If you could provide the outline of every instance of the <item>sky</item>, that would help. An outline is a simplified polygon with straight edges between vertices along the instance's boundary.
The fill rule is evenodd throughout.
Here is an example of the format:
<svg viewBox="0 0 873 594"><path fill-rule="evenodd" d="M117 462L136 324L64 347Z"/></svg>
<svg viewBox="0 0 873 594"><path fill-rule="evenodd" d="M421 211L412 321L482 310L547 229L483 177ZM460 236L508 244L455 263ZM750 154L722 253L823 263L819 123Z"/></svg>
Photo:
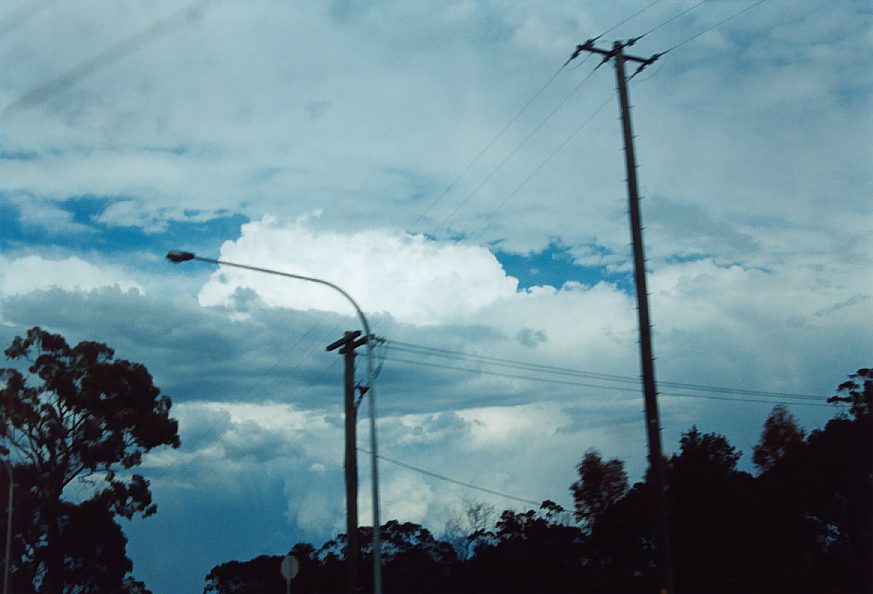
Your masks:
<svg viewBox="0 0 873 594"><path fill-rule="evenodd" d="M422 523L439 536L449 518L473 500L516 511L548 498L569 507L576 463L589 448L624 460L632 481L643 476L646 452L622 137L613 65L584 54L561 68L577 44L602 33L598 46L643 35L627 52L642 58L670 50L630 81L664 450L672 453L689 427L725 434L744 454L740 467L751 471L751 451L774 404L784 403L807 430L819 427L840 410L821 404L850 373L873 364L873 260L871 8L863 1L622 0L611 2L280 2L87 0L75 2L8 0L0 12L0 343L37 325L75 341L98 340L149 369L180 423L181 449L152 451L141 465L159 509L154 517L124 523L134 575L158 594L200 592L209 569L222 562L285 552L297 541L319 544L345 529L342 465L342 359L324 347L360 325L351 304L325 286L196 262L174 265L163 258L169 249L323 279L339 285L357 301L384 345L375 351L381 518ZM360 453L360 522L371 523L369 457ZM515 498L477 490L396 465L388 459ZM359 448L369 448L366 401L358 425ZM83 496L88 485L73 484L69 497ZM365 382L362 350L356 378Z"/></svg>

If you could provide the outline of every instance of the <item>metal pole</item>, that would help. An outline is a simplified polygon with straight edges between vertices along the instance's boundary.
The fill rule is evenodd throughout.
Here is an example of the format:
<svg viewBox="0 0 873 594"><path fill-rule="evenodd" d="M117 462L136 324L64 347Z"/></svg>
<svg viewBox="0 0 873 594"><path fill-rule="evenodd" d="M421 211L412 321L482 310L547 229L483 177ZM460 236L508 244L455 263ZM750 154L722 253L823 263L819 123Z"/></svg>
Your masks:
<svg viewBox="0 0 873 594"><path fill-rule="evenodd" d="M370 435L372 486L373 514L373 555L374 577L374 594L382 594L381 560L379 503L378 464L378 456L375 418L376 420L373 360L373 344L374 340L367 325L365 330L368 338L366 345L367 355L366 365L369 391L369 413Z"/></svg>
<svg viewBox="0 0 873 594"><path fill-rule="evenodd" d="M5 561L4 567L3 594L8 594L10 568L11 546L12 525L13 517L13 506L14 480L12 468L8 461L4 460L3 462L8 474L9 481L8 496L7 523L6 538Z"/></svg>
<svg viewBox="0 0 873 594"><path fill-rule="evenodd" d="M633 246L640 343L640 352L644 392L645 411L650 463L656 495L656 527L660 572L660 593L665 594L674 592L665 489L662 451L652 348L641 219L639 204L634 147L624 63L623 44L615 41L613 48L621 108L626 161L629 208Z"/></svg>
<svg viewBox="0 0 873 594"><path fill-rule="evenodd" d="M363 327L367 341L367 383L369 396L370 436L373 510L373 550L374 594L382 594L381 569L380 523L379 514L378 457L376 431L376 420L373 357L373 346L374 338L371 332L369 324L364 314L356 302L348 293L338 286L326 280L231 262L197 256L193 253L184 251L172 250L166 255L167 259L175 263L193 260L243 269L317 283L330 287L344 296L353 306Z"/></svg>

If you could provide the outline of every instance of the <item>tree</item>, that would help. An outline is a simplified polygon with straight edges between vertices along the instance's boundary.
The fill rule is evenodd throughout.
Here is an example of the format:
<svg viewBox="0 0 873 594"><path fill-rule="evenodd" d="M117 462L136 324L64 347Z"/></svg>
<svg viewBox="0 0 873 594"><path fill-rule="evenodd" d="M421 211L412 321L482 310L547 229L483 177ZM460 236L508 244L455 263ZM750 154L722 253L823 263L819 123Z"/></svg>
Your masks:
<svg viewBox="0 0 873 594"><path fill-rule="evenodd" d="M584 522L590 527L591 522L597 519L611 505L624 496L628 488L628 482L622 461L615 459L604 461L597 450L588 450L577 466L579 480L573 483L571 487L575 504L575 516L577 520Z"/></svg>
<svg viewBox="0 0 873 594"><path fill-rule="evenodd" d="M280 573L281 556L274 556L262 555L245 562L231 561L220 564L212 569L206 577L206 585L204 589L204 594L281 594L285 592L286 588L285 580Z"/></svg>
<svg viewBox="0 0 873 594"><path fill-rule="evenodd" d="M762 591L776 587L800 593L827 592L869 592L873 583L873 539L870 519L873 515L873 427L871 423L871 404L873 400L873 369L865 368L850 375L848 380L840 385L830 402L849 405L850 416L842 413L829 421L823 429L816 429L798 443L785 449L760 476L761 508L755 523L762 528L757 535L759 550L768 565L761 573ZM762 447L767 430L767 426L757 449Z"/></svg>
<svg viewBox="0 0 873 594"><path fill-rule="evenodd" d="M677 591L686 592L709 592L713 594L724 592L747 591L742 582L747 574L748 556L743 554L743 549L750 546L751 525L749 512L754 502L754 479L750 474L738 471L736 467L741 455L725 436L713 433L703 433L694 426L680 438L680 452L671 457L667 465L668 503L671 513L671 530Z"/></svg>
<svg viewBox="0 0 873 594"><path fill-rule="evenodd" d="M796 423L793 417L783 405L777 405L765 422L759 443L753 449L753 462L758 469L763 472L770 470L782 459L802 446L806 434Z"/></svg>
<svg viewBox="0 0 873 594"><path fill-rule="evenodd" d="M462 582L470 592L557 593L578 591L583 570L582 553L583 534L579 528L566 522L568 514L555 502L546 499L538 509L524 512L503 511L495 526L494 541L480 545L466 565Z"/></svg>
<svg viewBox="0 0 873 594"><path fill-rule="evenodd" d="M415 523L390 520L381 526L381 559L383 564L384 588L385 593L403 594L448 592L456 590L448 583L458 557L450 544L436 539L428 529ZM362 544L362 567L369 568L373 560L372 539L372 527L362 526L359 530L359 540ZM367 573L361 581L364 591L372 588L372 573Z"/></svg>
<svg viewBox="0 0 873 594"><path fill-rule="evenodd" d="M827 400L832 403L850 403L850 413L858 420L869 418L873 409L873 368L863 368L850 375L848 380L838 387L838 393Z"/></svg>
<svg viewBox="0 0 873 594"><path fill-rule="evenodd" d="M103 343L84 341L71 348L63 337L34 327L23 337L16 337L4 355L17 366L0 370L0 447L12 462L23 505L16 508L15 583L27 582L27 590L50 593L144 590L144 585L122 578L131 565L124 554L126 541L114 518L152 515L156 510L146 478L129 471L141 463L143 454L161 445L179 446L178 423L169 416L171 400L161 394L144 365L114 358L114 351ZM64 498L66 488L75 480L88 478L85 500L76 505Z"/></svg>
<svg viewBox="0 0 873 594"><path fill-rule="evenodd" d="M444 532L444 536L451 545L460 561L466 561L474 552L476 547L491 535L490 530L493 525L496 512L494 506L483 502L471 501L465 501L463 511L454 510L446 524Z"/></svg>

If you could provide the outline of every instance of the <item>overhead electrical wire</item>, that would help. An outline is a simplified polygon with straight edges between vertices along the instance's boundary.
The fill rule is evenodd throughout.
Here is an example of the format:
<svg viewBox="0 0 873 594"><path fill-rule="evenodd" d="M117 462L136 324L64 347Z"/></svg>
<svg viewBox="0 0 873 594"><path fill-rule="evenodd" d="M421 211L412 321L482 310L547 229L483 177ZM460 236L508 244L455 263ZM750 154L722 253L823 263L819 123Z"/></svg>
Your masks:
<svg viewBox="0 0 873 594"><path fill-rule="evenodd" d="M565 66L561 66L539 89L522 107L515 115L500 131L466 166L449 184L442 192L417 218L406 230L407 234L411 234L416 225L454 188L457 183L494 145L504 134L559 75Z"/></svg>
<svg viewBox="0 0 873 594"><path fill-rule="evenodd" d="M658 25L648 30L642 34L633 38L635 42L643 38L688 13L696 9L705 3L708 0L702 0L699 2L684 10L672 17L664 21Z"/></svg>
<svg viewBox="0 0 873 594"><path fill-rule="evenodd" d="M542 162L511 192L491 211L483 218L479 225L468 234L468 237L474 237L494 216L498 212L520 191L568 144L572 141L590 121L592 121L614 96L614 92L590 115Z"/></svg>
<svg viewBox="0 0 873 594"><path fill-rule="evenodd" d="M469 202L512 157L516 155L521 148L534 136L593 75L598 69L594 68L546 115L544 119L527 134L486 176L442 221L433 228L430 235L435 235L437 231L443 228L457 213L462 208Z"/></svg>
<svg viewBox="0 0 873 594"><path fill-rule="evenodd" d="M393 350L424 356L434 356L532 371L623 383L639 384L640 378L631 376L611 374L503 358L486 356L432 347L401 341L389 340ZM720 393L727 393L776 398L786 398L817 401L821 401L822 397L814 395L785 392L755 390L740 388L660 380L659 385L681 389L690 389Z"/></svg>
<svg viewBox="0 0 873 594"><path fill-rule="evenodd" d="M589 383L519 374L515 374L426 362L388 356L386 360L407 364L446 370L461 371L469 373L529 381L613 391L633 393L639 393L638 389L628 387ZM662 396L696 398L736 402L747 402L761 404L786 404L821 407L833 407L822 399L817 402L813 402L806 400L792 400L788 398L777 400L765 400L761 398L750 398L708 395L709 394L669 392L659 390L658 394Z"/></svg>
<svg viewBox="0 0 873 594"><path fill-rule="evenodd" d="M289 348L262 374L254 384L239 397L240 400L244 400L250 395L260 386L270 373L296 349L320 324L327 317L328 313L326 311L308 330L301 335L293 345ZM268 391L272 391L278 384L286 379L298 369L303 362L305 358L300 358L295 366L282 375L272 387Z"/></svg>
<svg viewBox="0 0 873 594"><path fill-rule="evenodd" d="M654 1L642 8L632 14L623 20L604 31L600 34L593 39L600 39L608 33L614 30L642 13L647 11L653 7L662 0L654 0Z"/></svg>
<svg viewBox="0 0 873 594"><path fill-rule="evenodd" d="M765 2L767 0L759 0L751 5L730 15L698 33L674 45L659 55L663 55L688 43L726 23Z"/></svg>
<svg viewBox="0 0 873 594"><path fill-rule="evenodd" d="M416 226L456 185L460 180L494 145L542 93L546 90L565 68L568 63L564 63L525 103L521 108L499 132L479 152L455 177L441 193L427 207L406 230L410 235ZM610 27L596 37L599 38L633 19L657 4L662 0L655 0L643 8L638 10L614 25ZM576 68L582 67L587 58L576 64ZM551 117L551 113L547 118Z"/></svg>
<svg viewBox="0 0 873 594"><path fill-rule="evenodd" d="M413 465L385 456L379 453L376 457L379 459L423 475L485 493L537 506L541 505L541 502L525 498L499 491L456 479ZM364 448L355 448L360 452L372 455L371 451Z"/></svg>
<svg viewBox="0 0 873 594"><path fill-rule="evenodd" d="M525 370L538 371L560 375L569 375L611 381L621 381L631 383L639 383L639 378L578 370L549 365L526 362L496 357L492 357L460 352L414 344L400 341L389 340L392 351L406 352L419 355L434 356L513 368Z"/></svg>

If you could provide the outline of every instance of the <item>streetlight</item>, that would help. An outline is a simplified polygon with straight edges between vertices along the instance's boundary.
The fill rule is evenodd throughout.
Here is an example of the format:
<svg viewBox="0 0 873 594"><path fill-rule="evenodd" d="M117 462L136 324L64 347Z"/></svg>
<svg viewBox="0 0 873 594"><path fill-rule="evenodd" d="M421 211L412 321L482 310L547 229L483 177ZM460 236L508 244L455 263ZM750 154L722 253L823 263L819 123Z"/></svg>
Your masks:
<svg viewBox="0 0 873 594"><path fill-rule="evenodd" d="M373 361L373 338L369 324L363 312L355 301L345 290L330 282L322 279L268 269L198 256L191 252L175 250L170 250L165 257L173 263L180 263L192 260L237 268L311 282L327 286L338 292L352 304L360 320L367 338L366 346L367 364L367 383L369 395L369 413L371 460L373 513L373 550L374 594L381 594L381 561L379 505L378 468L378 456L375 419L376 415L375 408L374 378Z"/></svg>

